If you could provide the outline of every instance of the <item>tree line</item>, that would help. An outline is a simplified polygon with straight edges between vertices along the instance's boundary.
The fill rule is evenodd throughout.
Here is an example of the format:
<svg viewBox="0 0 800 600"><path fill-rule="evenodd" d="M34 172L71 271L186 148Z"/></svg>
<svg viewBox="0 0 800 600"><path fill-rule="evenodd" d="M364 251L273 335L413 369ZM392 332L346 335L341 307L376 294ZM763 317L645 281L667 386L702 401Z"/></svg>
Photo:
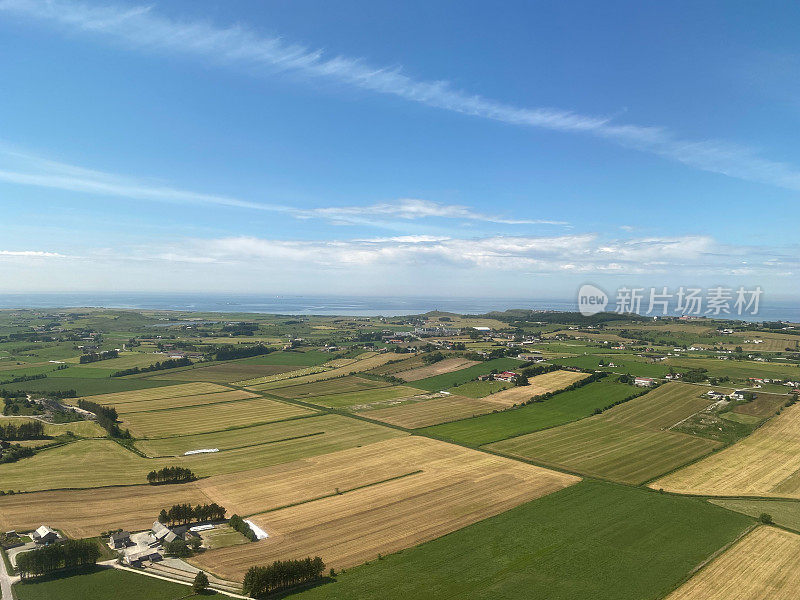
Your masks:
<svg viewBox="0 0 800 600"><path fill-rule="evenodd" d="M239 347L222 348L216 351L213 355L214 360L220 361L251 357L268 354L273 352L276 350L260 344L259 345Z"/></svg>
<svg viewBox="0 0 800 600"><path fill-rule="evenodd" d="M197 479L196 475L188 468L174 466L172 467L165 467L161 469L152 471L147 474L148 483L154 485L168 483L183 483L193 481Z"/></svg>
<svg viewBox="0 0 800 600"><path fill-rule="evenodd" d="M193 362L187 358L178 358L176 359L168 359L164 361L160 361L148 366L142 367L137 367L116 371L110 375L112 377L120 377L130 375L174 368L193 365Z"/></svg>
<svg viewBox="0 0 800 600"><path fill-rule="evenodd" d="M23 422L18 425L11 423L5 426L0 423L0 439L13 440L41 439L45 437L44 430L44 426L42 422L37 420L27 422Z"/></svg>
<svg viewBox="0 0 800 600"><path fill-rule="evenodd" d="M198 505L194 507L190 504L178 504L174 505L168 509L162 509L158 517L158 521L168 526L179 525L184 525L193 522L199 522L220 520L224 520L226 509L214 503L210 504Z"/></svg>
<svg viewBox="0 0 800 600"><path fill-rule="evenodd" d="M19 376L0 382L0 384L6 385L7 384L11 384L30 381L42 379L47 378L47 375L43 373L39 374L33 375L25 375Z"/></svg>
<svg viewBox="0 0 800 600"><path fill-rule="evenodd" d="M72 569L96 564L100 556L100 550L94 540L66 540L62 542L53 544L17 555L17 568L22 579L45 575L61 569Z"/></svg>
<svg viewBox="0 0 800 600"><path fill-rule="evenodd" d="M0 464L15 462L23 458L32 457L35 453L35 449L17 444L12 444L5 448L1 447L7 442L0 443Z"/></svg>
<svg viewBox="0 0 800 600"><path fill-rule="evenodd" d="M236 514L231 516L228 524L234 529L246 537L253 542L257 540L257 536L250 526L241 517Z"/></svg>
<svg viewBox="0 0 800 600"><path fill-rule="evenodd" d="M86 364L120 357L119 356L119 352L116 350L111 350L98 353L92 352L82 355L79 359L79 364Z"/></svg>
<svg viewBox="0 0 800 600"><path fill-rule="evenodd" d="M42 391L11 390L5 389L0 389L0 397L7 398L23 398L30 394L45 395L49 398L58 399L72 398L77 397L77 393L75 389L42 392Z"/></svg>
<svg viewBox="0 0 800 600"><path fill-rule="evenodd" d="M78 407L95 414L97 423L106 430L111 437L125 439L130 439L131 437L129 430L123 431L117 423L118 415L116 409L112 407L107 407L91 401L80 399L78 401Z"/></svg>
<svg viewBox="0 0 800 600"><path fill-rule="evenodd" d="M243 585L243 592L253 598L264 598L277 591L316 580L321 578L326 566L320 557L309 558L294 560L276 561L271 565L259 567L251 567L245 574Z"/></svg>

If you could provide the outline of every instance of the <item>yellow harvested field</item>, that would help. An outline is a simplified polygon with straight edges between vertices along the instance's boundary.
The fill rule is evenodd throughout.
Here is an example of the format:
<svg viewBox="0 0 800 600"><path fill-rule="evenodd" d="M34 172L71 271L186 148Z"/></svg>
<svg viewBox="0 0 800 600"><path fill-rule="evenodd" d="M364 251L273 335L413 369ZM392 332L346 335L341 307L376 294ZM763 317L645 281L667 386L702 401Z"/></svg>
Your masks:
<svg viewBox="0 0 800 600"><path fill-rule="evenodd" d="M377 354L342 367L332 369L317 373L291 378L292 385L312 382L339 377L369 370L387 363L392 360L396 360L397 355L392 353ZM255 380L239 382L239 385L246 386L259 391L287 385L285 377L283 380L274 380L266 382L259 382L259 380ZM296 371L284 375L292 375L300 371Z"/></svg>
<svg viewBox="0 0 800 600"><path fill-rule="evenodd" d="M295 465L284 465L273 472L266 470L252 477L259 485L241 486L233 482L215 489L204 488L209 496L235 510L243 508L264 510L288 497L311 498L333 492L339 486L341 493L254 516L253 521L271 535L268 539L246 545L209 551L192 560L199 566L226 578L241 579L250 566L300 556L318 555L330 566L339 569L351 566L428 541L531 500L564 488L578 481L577 477L422 437L411 436L378 443L367 448L350 450L318 457L315 464L303 461ZM349 492L345 488L357 485L367 486ZM261 493L247 487L263 489ZM273 490L278 485L283 491Z"/></svg>
<svg viewBox="0 0 800 600"><path fill-rule="evenodd" d="M175 398L157 399L121 404L116 406L117 411L120 416L129 414L192 406L210 405L216 403L231 402L256 397L256 394L242 390L232 390L230 391L207 394L173 397Z"/></svg>
<svg viewBox="0 0 800 600"><path fill-rule="evenodd" d="M772 527L757 527L666 598L666 600L797 600L800 589L800 535Z"/></svg>
<svg viewBox="0 0 800 600"><path fill-rule="evenodd" d="M121 528L135 531L149 528L162 508L179 503L208 503L212 502L192 483L187 484L158 486L143 485L84 490L47 491L23 494L0 496L0 528L4 531L12 529L23 531L37 528L44 523L61 530L69 537L77 538L95 536L105 531Z"/></svg>
<svg viewBox="0 0 800 600"><path fill-rule="evenodd" d="M733 445L700 461L668 475L654 482L650 486L680 493L725 496L752 496L800 498L800 403L782 410L783 412L750 435Z"/></svg>
<svg viewBox="0 0 800 600"><path fill-rule="evenodd" d="M492 394L491 401L506 407L528 401L534 396L557 391L589 376L587 373L559 370L529 378L529 386L517 386Z"/></svg>
<svg viewBox="0 0 800 600"><path fill-rule="evenodd" d="M394 425L411 429L419 428L488 413L494 410L505 410L506 406L502 404L496 404L486 398L482 399L469 398L464 396L450 395L391 407L364 411L359 413L366 417Z"/></svg>
<svg viewBox="0 0 800 600"><path fill-rule="evenodd" d="M117 406L126 403L178 397L228 391L230 388L210 383L187 383L189 384L170 385L154 388L105 394L88 397L91 401L105 405Z"/></svg>
<svg viewBox="0 0 800 600"><path fill-rule="evenodd" d="M237 427L278 421L297 416L311 414L315 411L303 407L265 398L257 397L252 399L218 404L183 407L168 410L126 414L121 415L122 427L129 428L133 435L140 438L172 436L222 430Z"/></svg>
<svg viewBox="0 0 800 600"><path fill-rule="evenodd" d="M415 381L434 376L448 373L475 365L480 363L476 361L467 360L462 358L448 358L432 364L408 370L395 373L395 376L407 382Z"/></svg>

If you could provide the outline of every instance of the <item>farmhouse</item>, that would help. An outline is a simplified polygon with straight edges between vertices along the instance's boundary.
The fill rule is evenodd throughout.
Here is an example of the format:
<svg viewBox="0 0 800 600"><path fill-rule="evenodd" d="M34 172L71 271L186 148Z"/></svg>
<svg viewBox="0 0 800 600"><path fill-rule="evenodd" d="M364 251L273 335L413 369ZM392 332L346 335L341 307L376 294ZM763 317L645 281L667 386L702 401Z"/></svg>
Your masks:
<svg viewBox="0 0 800 600"><path fill-rule="evenodd" d="M653 378L645 377L636 377L634 380L634 385L641 387L650 387L655 383Z"/></svg>
<svg viewBox="0 0 800 600"><path fill-rule="evenodd" d="M504 372L498 373L494 375L494 380L497 381L508 382L512 382L517 375L515 372L505 371Z"/></svg>
<svg viewBox="0 0 800 600"><path fill-rule="evenodd" d="M38 544L48 544L56 541L59 539L59 535L56 531L45 525L42 525L33 532L32 532L31 536L34 542Z"/></svg>
<svg viewBox="0 0 800 600"><path fill-rule="evenodd" d="M132 544L130 532L126 531L122 531L113 533L109 537L109 546L113 549L122 549Z"/></svg>
<svg viewBox="0 0 800 600"><path fill-rule="evenodd" d="M124 556L125 563L131 566L140 566L144 561L156 562L162 559L161 553L157 550L149 548L139 552L134 553Z"/></svg>
<svg viewBox="0 0 800 600"><path fill-rule="evenodd" d="M151 529L152 533L157 543L165 543L172 542L180 537L175 532L158 521L155 521Z"/></svg>

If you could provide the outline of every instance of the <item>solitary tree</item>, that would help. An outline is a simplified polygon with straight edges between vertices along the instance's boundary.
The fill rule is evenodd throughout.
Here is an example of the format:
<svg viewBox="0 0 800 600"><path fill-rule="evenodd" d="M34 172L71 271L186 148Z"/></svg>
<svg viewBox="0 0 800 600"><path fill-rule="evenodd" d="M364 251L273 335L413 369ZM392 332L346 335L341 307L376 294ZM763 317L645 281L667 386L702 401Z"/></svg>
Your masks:
<svg viewBox="0 0 800 600"><path fill-rule="evenodd" d="M759 517L759 521L763 524L772 524L773 520L772 516L768 513L761 513Z"/></svg>
<svg viewBox="0 0 800 600"><path fill-rule="evenodd" d="M208 587L209 583L208 577L203 571L199 571L196 576L192 585L192 589L194 593L200 593L204 591Z"/></svg>

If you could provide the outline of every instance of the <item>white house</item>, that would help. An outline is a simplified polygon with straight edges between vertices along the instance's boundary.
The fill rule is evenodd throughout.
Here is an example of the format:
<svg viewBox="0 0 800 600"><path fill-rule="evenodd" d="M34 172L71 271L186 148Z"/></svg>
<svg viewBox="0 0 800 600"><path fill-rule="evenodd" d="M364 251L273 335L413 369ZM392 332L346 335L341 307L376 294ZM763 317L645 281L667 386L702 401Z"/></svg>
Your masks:
<svg viewBox="0 0 800 600"><path fill-rule="evenodd" d="M42 525L33 532L32 532L31 536L34 542L38 544L48 544L57 541L59 538L59 534L54 530L46 525Z"/></svg>
<svg viewBox="0 0 800 600"><path fill-rule="evenodd" d="M641 387L648 387L653 386L655 382L653 378L645 377L636 377L634 380L634 385Z"/></svg>

